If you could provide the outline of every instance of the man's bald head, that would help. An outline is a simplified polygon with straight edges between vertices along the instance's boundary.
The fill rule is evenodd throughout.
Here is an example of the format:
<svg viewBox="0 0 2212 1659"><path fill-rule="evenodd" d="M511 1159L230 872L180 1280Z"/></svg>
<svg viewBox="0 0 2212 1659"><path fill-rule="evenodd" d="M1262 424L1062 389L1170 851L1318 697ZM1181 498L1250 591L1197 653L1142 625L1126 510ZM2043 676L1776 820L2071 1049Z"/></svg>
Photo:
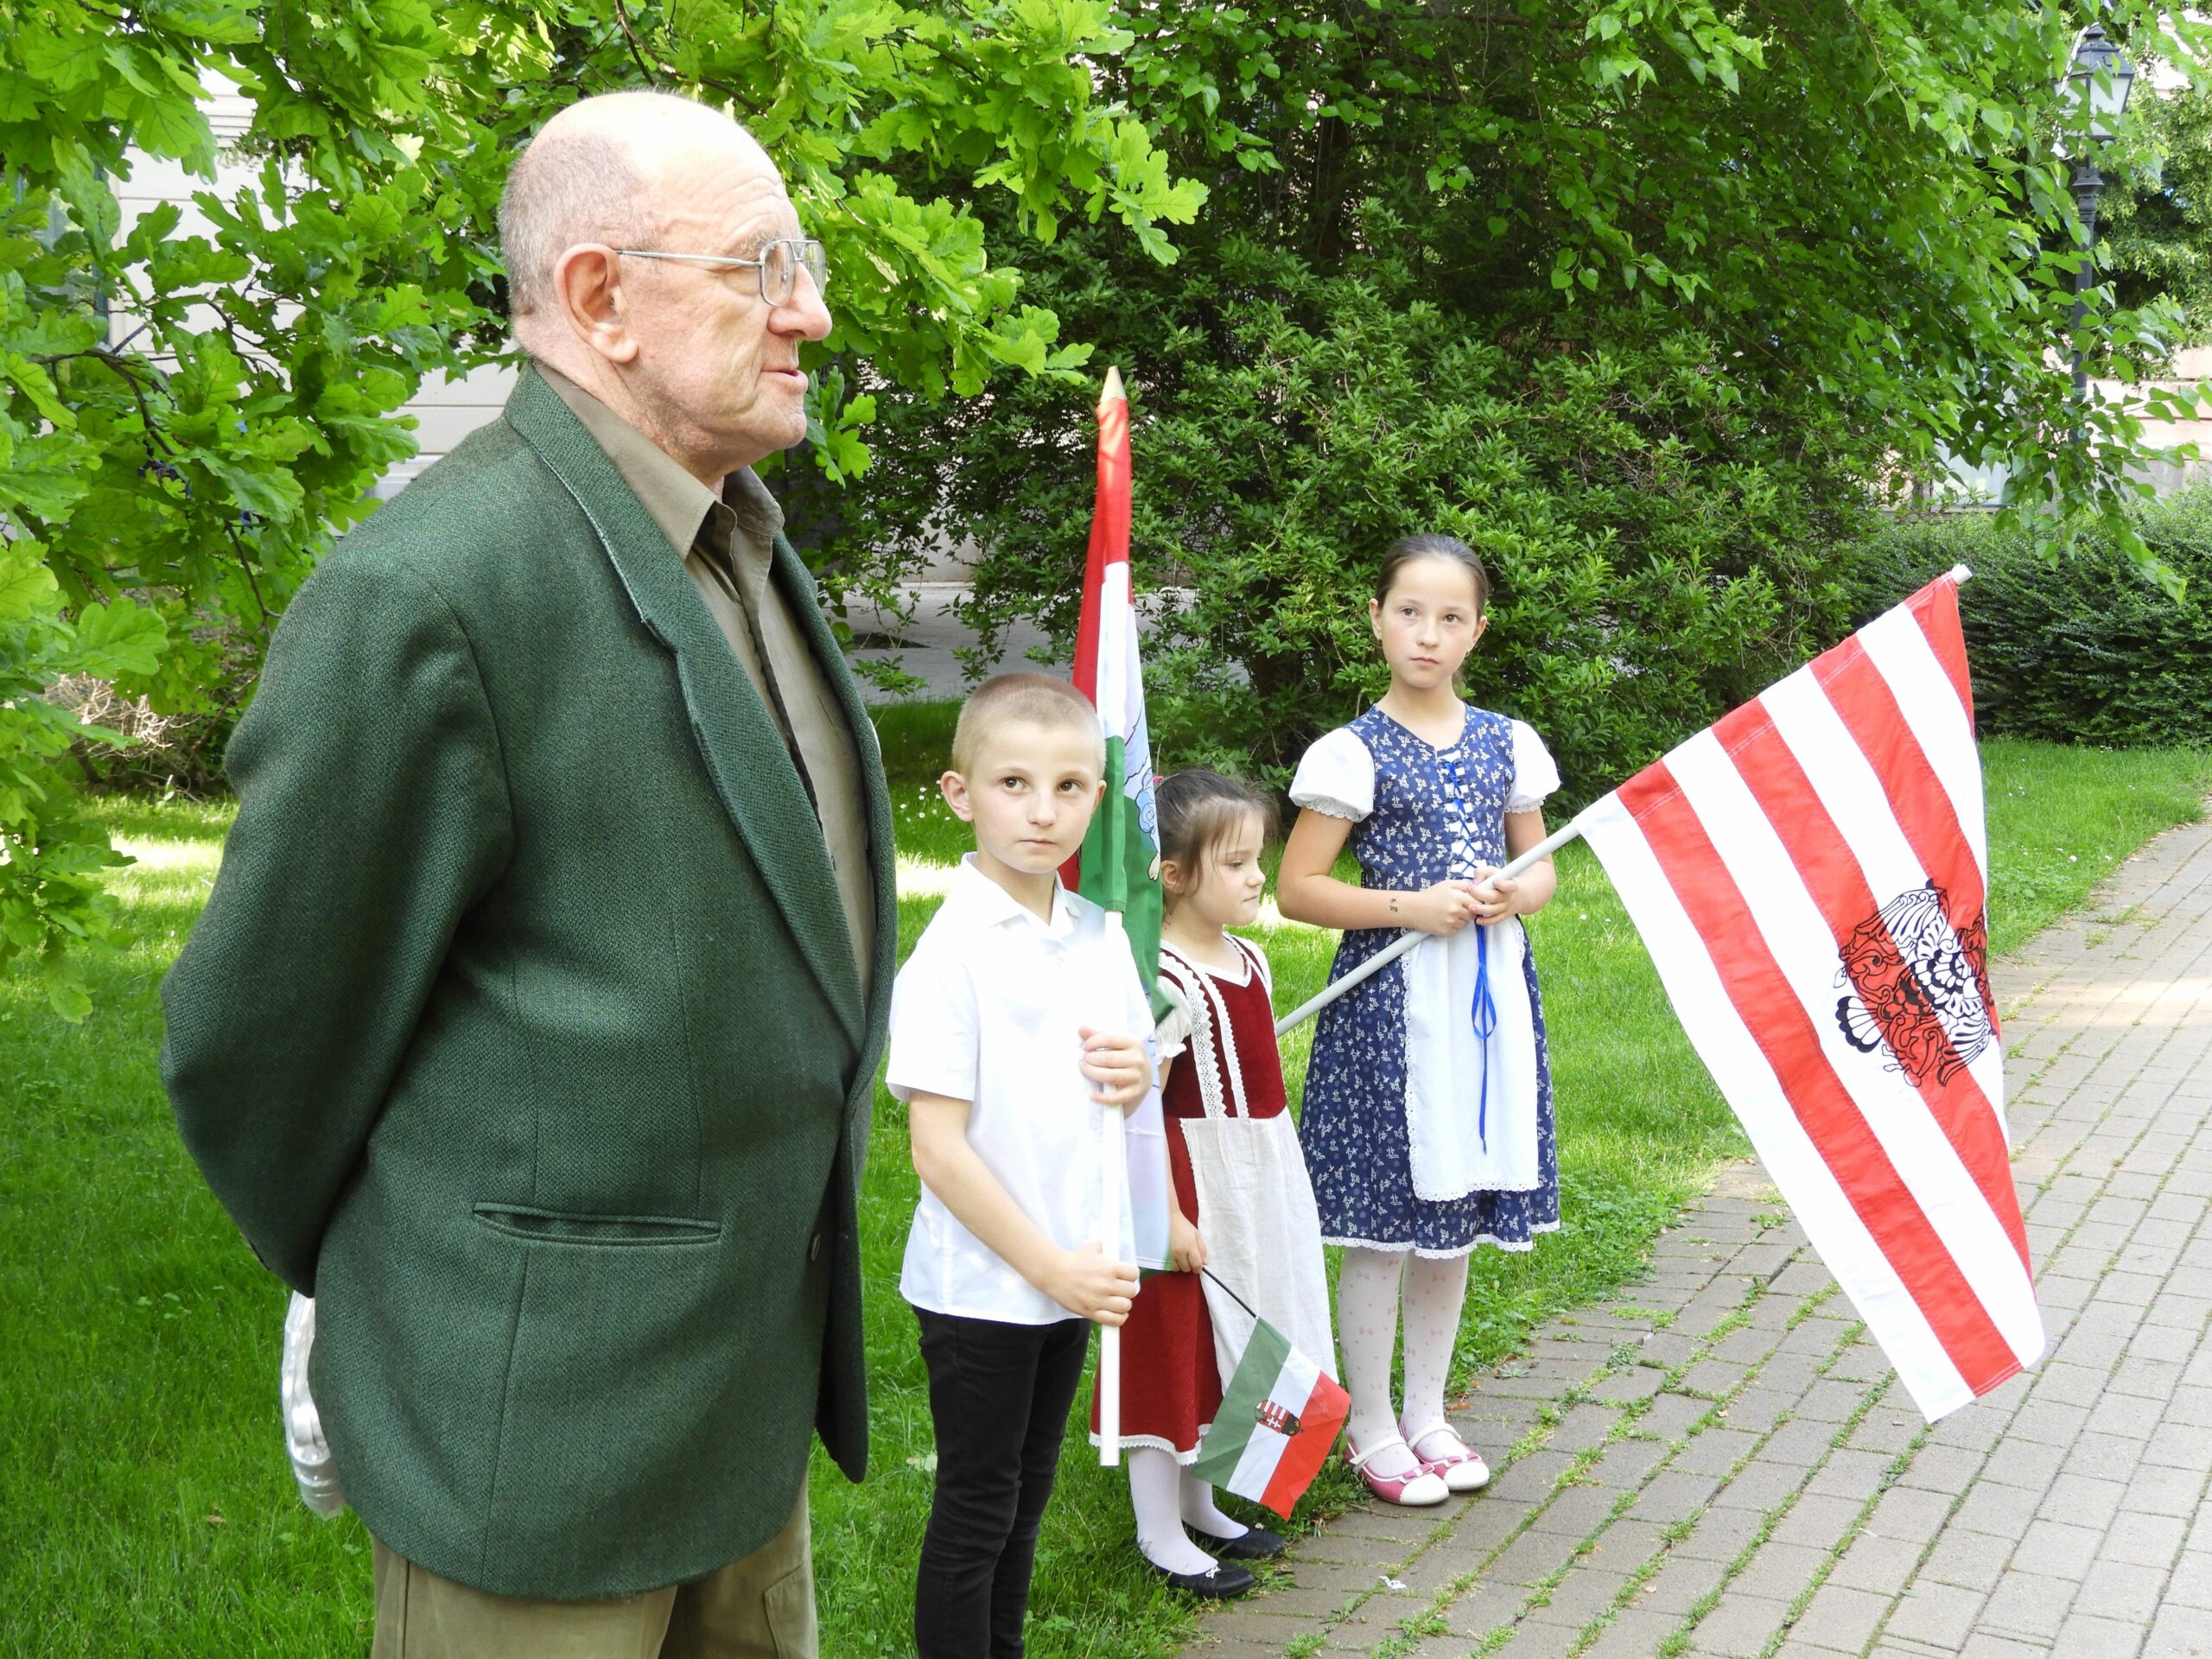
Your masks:
<svg viewBox="0 0 2212 1659"><path fill-rule="evenodd" d="M642 91L606 94L577 101L550 119L513 165L500 200L498 226L509 284L511 315L518 325L550 304L552 269L566 249L582 242L621 246L651 245L657 233L656 187L671 164L693 164L733 154L760 155L759 143L728 116L690 99L659 92Z"/></svg>

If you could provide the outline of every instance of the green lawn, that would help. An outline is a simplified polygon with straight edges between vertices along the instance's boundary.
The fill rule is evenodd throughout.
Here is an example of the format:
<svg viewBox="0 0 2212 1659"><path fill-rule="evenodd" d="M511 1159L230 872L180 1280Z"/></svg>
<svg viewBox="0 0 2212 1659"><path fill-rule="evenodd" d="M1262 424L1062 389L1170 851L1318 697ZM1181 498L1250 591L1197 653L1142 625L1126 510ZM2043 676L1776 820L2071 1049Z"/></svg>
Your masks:
<svg viewBox="0 0 2212 1659"><path fill-rule="evenodd" d="M319 1523L295 1501L278 1437L274 1382L283 1293L248 1255L181 1152L156 1083L157 984L213 881L226 810L116 801L106 821L140 861L114 878L138 942L96 973L97 1011L82 1027L60 1024L29 980L0 976L0 1323L7 1363L0 1373L0 1653L46 1656L321 1656L365 1651L370 1604L365 1537L354 1519ZM1559 900L1532 929L1546 988L1560 1101L1566 1228L1527 1256L1479 1255L1460 1351L1469 1366L1510 1354L1535 1319L1632 1279L1651 1237L1741 1141L1669 1014L1649 964L1595 861L1570 848ZM881 1096L864 1202L875 1439L872 1478L856 1489L818 1461L813 1487L825 1652L837 1656L906 1653L912 1567L928 1497L928 1418L911 1316L895 1294L896 1270L914 1192L901 1111ZM2149 835L2195 817L2212 773L2204 753L2110 753L1995 741L1987 745L1995 945L2005 950L2067 908ZM1143 1656L1171 1650L1187 1614L1138 1570L1122 1484L1072 1433L1037 1577L1031 1650L1044 1659ZM946 709L924 707L885 716L905 852L902 946L924 925L961 832L930 790L950 729ZM1322 982L1332 940L1309 929L1265 930L1286 1007ZM1325 1476L1308 1508L1341 1502L1351 1491L1339 1470ZM1306 1056L1303 1033L1288 1052L1294 1090Z"/></svg>

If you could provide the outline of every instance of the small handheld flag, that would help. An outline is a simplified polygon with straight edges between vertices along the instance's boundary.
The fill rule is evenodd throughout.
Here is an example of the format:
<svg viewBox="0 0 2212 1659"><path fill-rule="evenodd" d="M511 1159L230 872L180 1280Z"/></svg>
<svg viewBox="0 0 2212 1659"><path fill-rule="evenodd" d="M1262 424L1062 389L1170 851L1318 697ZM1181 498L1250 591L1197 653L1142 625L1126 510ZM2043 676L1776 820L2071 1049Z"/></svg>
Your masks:
<svg viewBox="0 0 2212 1659"><path fill-rule="evenodd" d="M1318 1474L1349 1414L1350 1395L1270 1325L1258 1321L1190 1471L1197 1478L1263 1504L1287 1517Z"/></svg>

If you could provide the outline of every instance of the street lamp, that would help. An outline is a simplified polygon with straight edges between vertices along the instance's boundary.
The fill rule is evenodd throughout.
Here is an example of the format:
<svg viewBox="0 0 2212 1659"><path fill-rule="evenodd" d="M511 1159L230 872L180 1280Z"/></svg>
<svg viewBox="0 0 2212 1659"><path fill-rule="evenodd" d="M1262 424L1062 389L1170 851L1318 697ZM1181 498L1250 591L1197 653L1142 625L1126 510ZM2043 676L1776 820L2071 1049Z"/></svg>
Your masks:
<svg viewBox="0 0 2212 1659"><path fill-rule="evenodd" d="M2098 152L2113 136L2111 123L2125 111L2136 72L2118 45L2107 37L2101 23L2091 23L2078 35L2061 89L2075 111L2088 111L2090 143L2077 162L2071 183L2082 229L2083 257L2075 279L2075 297L2070 325L2075 339L2073 385L2076 402L2086 402L2088 377L2079 338L2086 314L2100 197L2104 181L2097 165Z"/></svg>

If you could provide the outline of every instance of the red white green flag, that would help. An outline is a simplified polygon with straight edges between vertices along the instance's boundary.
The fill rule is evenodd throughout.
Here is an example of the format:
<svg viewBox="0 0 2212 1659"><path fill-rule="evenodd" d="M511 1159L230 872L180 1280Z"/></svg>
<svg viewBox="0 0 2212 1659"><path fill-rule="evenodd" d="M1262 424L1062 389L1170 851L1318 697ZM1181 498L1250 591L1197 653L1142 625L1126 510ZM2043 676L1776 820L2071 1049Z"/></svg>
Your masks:
<svg viewBox="0 0 2212 1659"><path fill-rule="evenodd" d="M1270 1325L1258 1321L1191 1471L1194 1477L1265 1505L1287 1517L1321 1468L1349 1413L1349 1394Z"/></svg>
<svg viewBox="0 0 2212 1659"><path fill-rule="evenodd" d="M1065 884L1121 918L1141 981L1155 995L1161 918L1156 812L1128 554L1131 513L1131 468L1128 406L1118 369L1109 369L1097 408L1097 488L1074 664L1073 682L1098 710L1105 743L1107 792L1077 855L1062 868ZM1125 1128L1126 1196L1137 1266L1157 1270L1170 1266L1168 1224L1173 1198L1161 1109L1156 1093L1129 1115Z"/></svg>

